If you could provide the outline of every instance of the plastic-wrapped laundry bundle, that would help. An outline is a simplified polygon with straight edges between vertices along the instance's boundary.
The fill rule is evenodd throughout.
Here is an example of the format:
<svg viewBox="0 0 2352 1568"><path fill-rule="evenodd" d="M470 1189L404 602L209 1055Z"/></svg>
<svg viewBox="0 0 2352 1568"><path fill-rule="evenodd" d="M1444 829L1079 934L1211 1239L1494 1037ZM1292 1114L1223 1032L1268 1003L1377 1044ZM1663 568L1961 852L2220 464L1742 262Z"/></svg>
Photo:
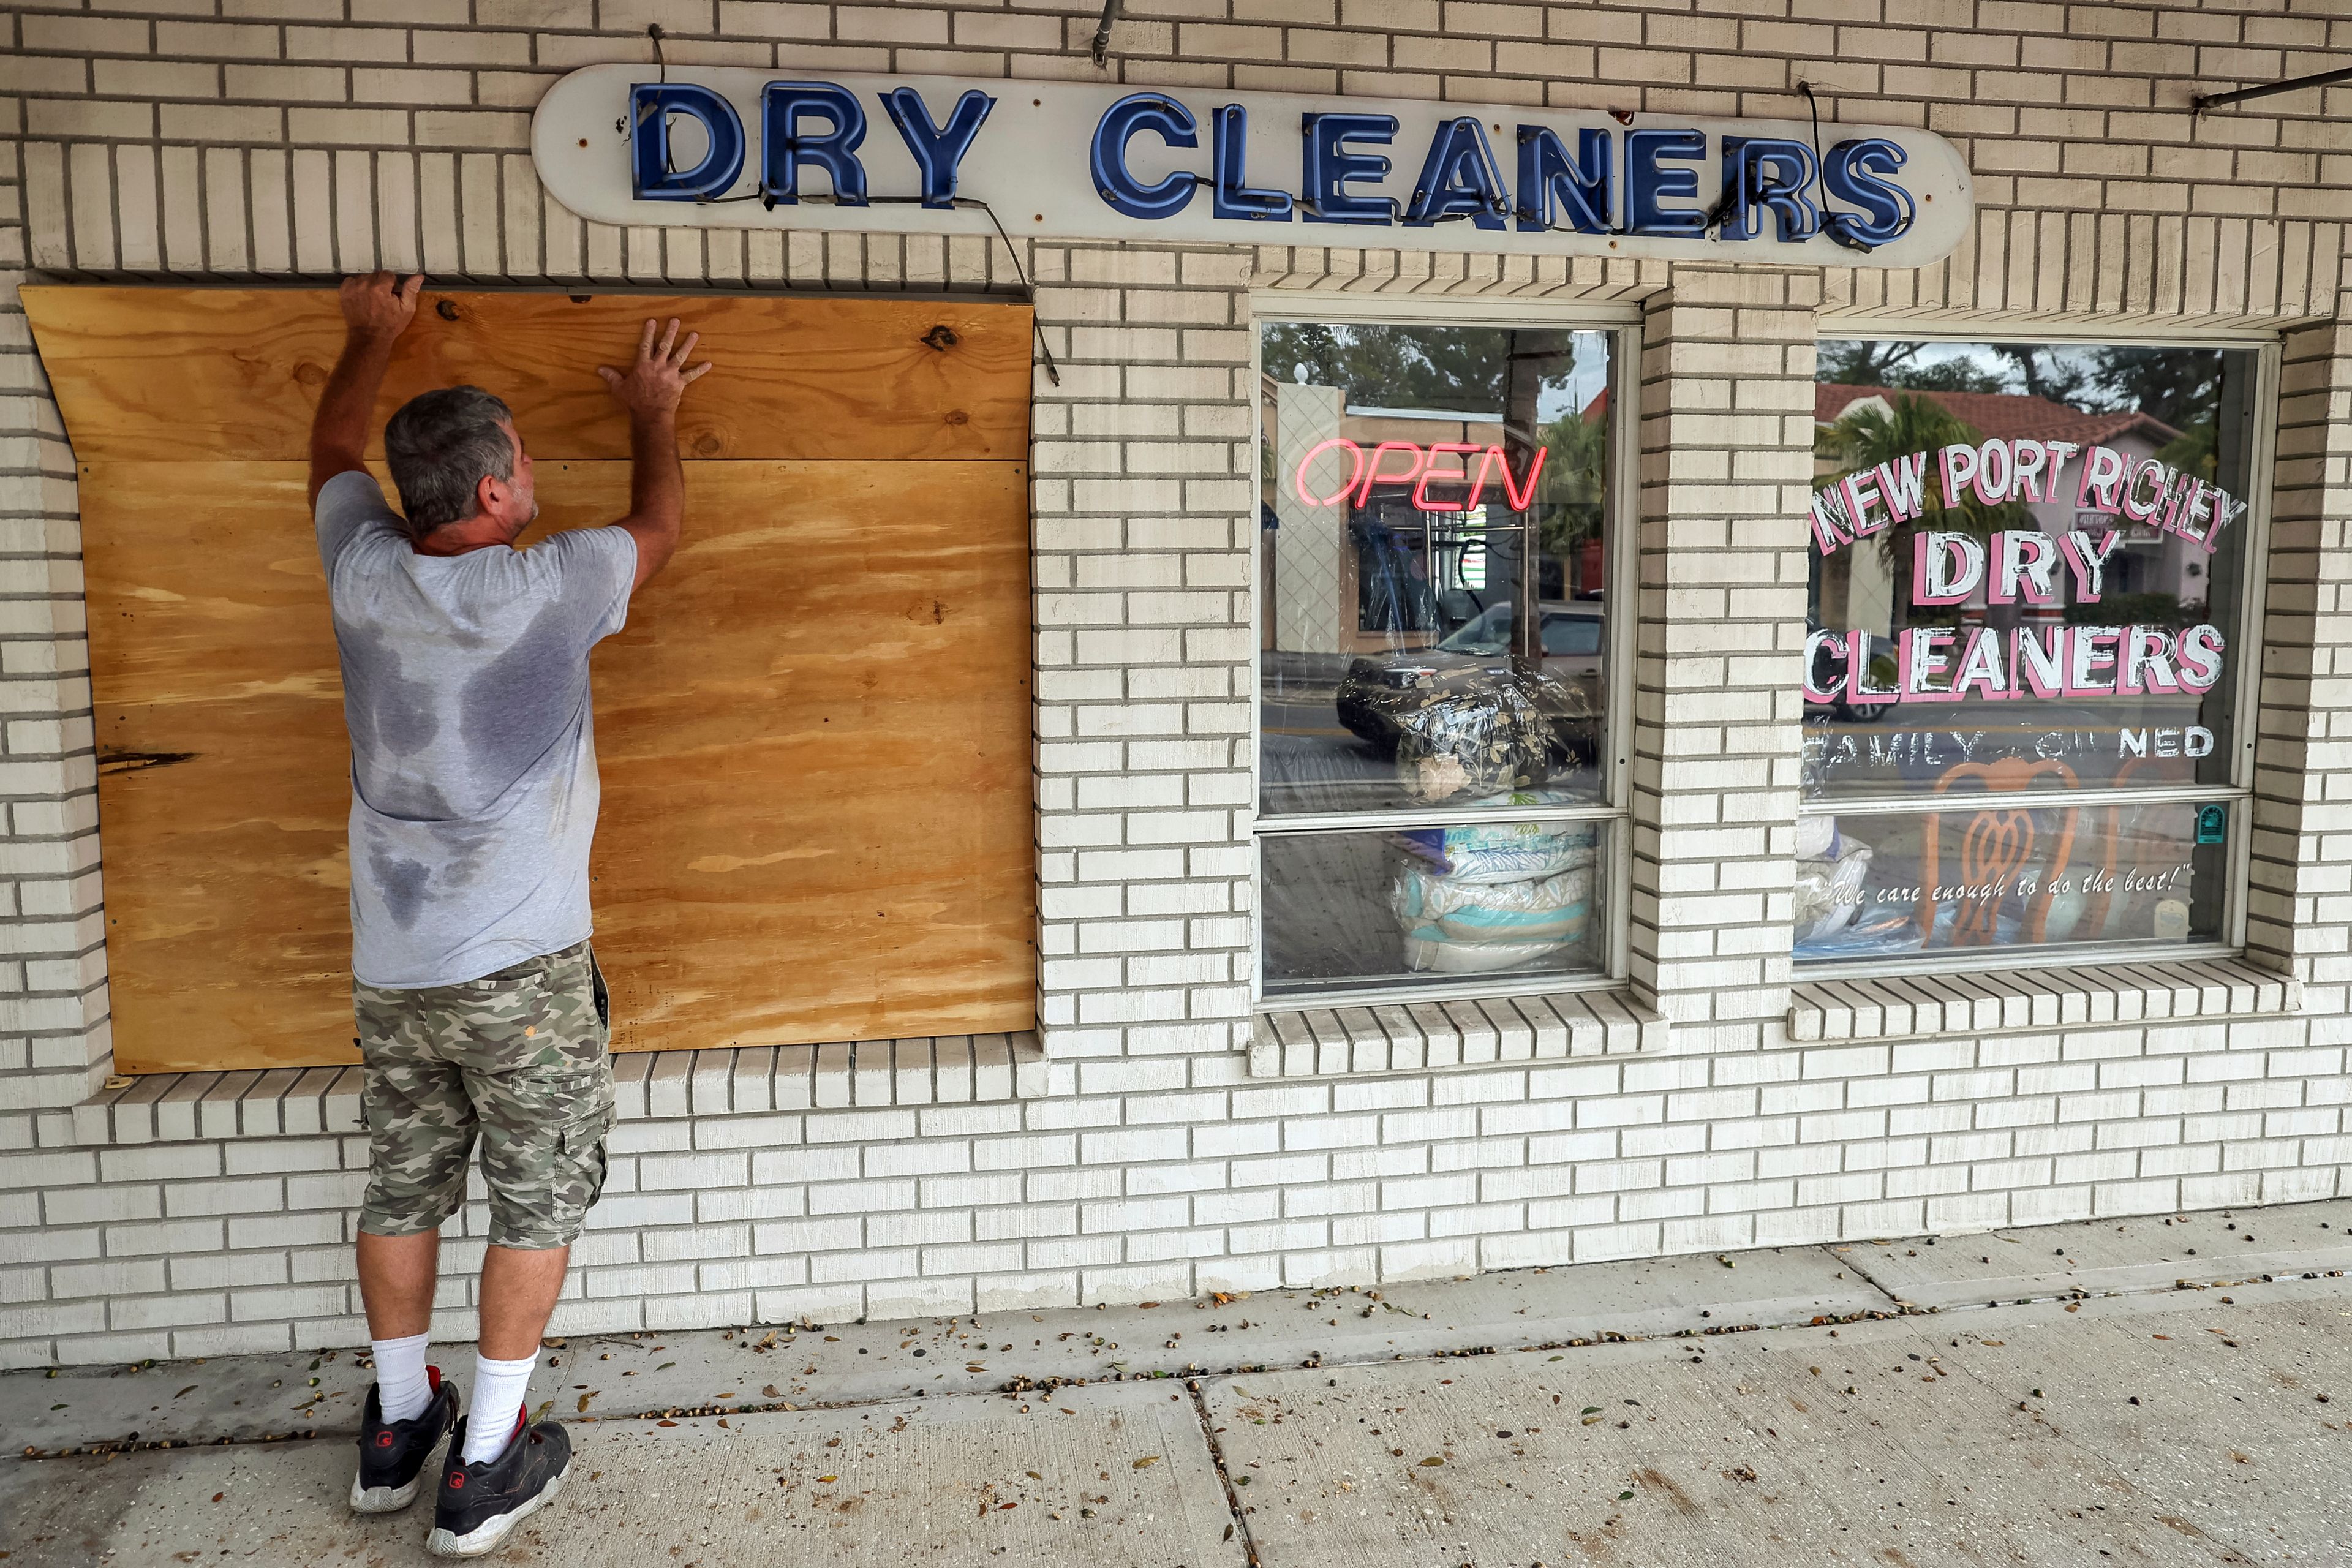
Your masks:
<svg viewBox="0 0 2352 1568"><path fill-rule="evenodd" d="M1552 958L1584 941L1591 925L1595 868L1590 843L1584 848L1585 863L1543 877L1492 882L1444 873L1414 860L1404 864L1392 892L1391 905L1403 929L1405 963L1416 971L1469 974L1507 969Z"/></svg>
<svg viewBox="0 0 2352 1568"><path fill-rule="evenodd" d="M1802 859L1830 858L1834 857L1839 840L1837 819L1834 816L1808 814L1799 816L1796 836L1796 858Z"/></svg>
<svg viewBox="0 0 2352 1568"><path fill-rule="evenodd" d="M1426 683L1383 695L1397 730L1396 769L1401 786L1412 799L1430 804L1541 785L1565 754L1555 728L1579 700L1573 689L1545 677L1522 675L1507 668L1442 671Z"/></svg>
<svg viewBox="0 0 2352 1568"><path fill-rule="evenodd" d="M1798 945L1826 941L1847 927L1858 910L1873 853L1870 845L1842 837L1832 816L1800 816L1798 827L1798 856L1793 901L1794 942Z"/></svg>
<svg viewBox="0 0 2352 1568"><path fill-rule="evenodd" d="M1401 847L1428 863L1437 873L1462 883L1502 883L1549 877L1575 867L1591 865L1597 852L1597 829L1590 823L1524 820L1400 832L1394 837ZM1572 798L1562 791L1522 790L1467 803L1465 809L1480 810L1564 804Z"/></svg>

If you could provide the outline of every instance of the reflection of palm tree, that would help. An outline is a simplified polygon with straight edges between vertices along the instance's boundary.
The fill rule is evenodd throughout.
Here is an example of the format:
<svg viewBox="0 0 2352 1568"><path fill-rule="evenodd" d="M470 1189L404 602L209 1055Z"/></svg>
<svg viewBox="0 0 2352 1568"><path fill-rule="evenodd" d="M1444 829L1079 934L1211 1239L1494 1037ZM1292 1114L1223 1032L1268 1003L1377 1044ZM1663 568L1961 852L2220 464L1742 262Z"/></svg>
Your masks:
<svg viewBox="0 0 2352 1568"><path fill-rule="evenodd" d="M2015 500L1990 506L1969 493L1952 511L1943 506L1937 454L1948 445L1979 446L1981 438L1973 428L1927 396L1896 393L1884 410L1875 406L1858 407L1816 436L1816 457L1833 465L1832 470L1815 477L1815 490L1849 476L1922 452L1928 455L1922 489L1922 511L1879 532L1872 539L1881 563L1896 582L1907 581L1913 537L1917 529L1966 532L1981 539L1999 530L2031 527L2031 516L2022 503ZM1908 595L1896 595L1893 620L1896 627L1910 621Z"/></svg>
<svg viewBox="0 0 2352 1568"><path fill-rule="evenodd" d="M1610 423L1605 417L1589 419L1572 411L1537 430L1546 450L1539 491L1542 507L1541 548L1548 554L1564 554L1575 544L1599 534L1602 515Z"/></svg>
<svg viewBox="0 0 2352 1568"><path fill-rule="evenodd" d="M2208 418L2187 426L2179 436L2155 454L2159 460L2212 483L2218 479L2220 451L2218 422Z"/></svg>

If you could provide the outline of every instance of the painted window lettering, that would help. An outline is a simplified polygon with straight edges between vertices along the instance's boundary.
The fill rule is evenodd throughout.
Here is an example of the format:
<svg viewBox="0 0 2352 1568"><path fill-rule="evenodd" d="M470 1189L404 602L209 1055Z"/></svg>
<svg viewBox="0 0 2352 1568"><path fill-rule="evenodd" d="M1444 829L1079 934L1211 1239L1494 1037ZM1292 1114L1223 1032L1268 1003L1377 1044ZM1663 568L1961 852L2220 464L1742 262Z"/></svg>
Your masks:
<svg viewBox="0 0 2352 1568"><path fill-rule="evenodd" d="M1880 962L1899 954L2095 943L2168 947L2226 941L2235 892L2230 801L2245 798L2250 747L2236 720L2248 606L2256 351L2189 346L1831 342L1821 344L1806 636L1800 684L1806 722L1797 872L1796 956L1801 963Z"/></svg>

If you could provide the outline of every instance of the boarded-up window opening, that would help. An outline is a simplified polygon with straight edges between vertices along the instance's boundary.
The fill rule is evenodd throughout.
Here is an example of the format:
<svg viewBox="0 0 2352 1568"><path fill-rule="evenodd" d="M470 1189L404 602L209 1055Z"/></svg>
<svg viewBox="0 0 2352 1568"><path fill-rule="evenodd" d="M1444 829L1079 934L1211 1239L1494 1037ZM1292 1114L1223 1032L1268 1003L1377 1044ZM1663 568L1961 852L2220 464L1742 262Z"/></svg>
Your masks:
<svg viewBox="0 0 2352 1568"><path fill-rule="evenodd" d="M598 947L614 986L616 1049L695 1048L1008 1031L1033 1026L1034 987L1027 489L1030 310L1019 304L721 296L426 294L399 352L373 428L418 390L470 380L507 398L537 465L542 530L605 523L626 510L626 426L591 367L626 361L646 315L687 317L720 368L689 394L680 424L688 500L685 546L593 661L604 808L594 863ZM303 490L309 414L341 339L331 292L40 287L22 291L79 465L114 1052L126 1073L286 1067L351 1062L345 834L349 765L335 652Z"/></svg>

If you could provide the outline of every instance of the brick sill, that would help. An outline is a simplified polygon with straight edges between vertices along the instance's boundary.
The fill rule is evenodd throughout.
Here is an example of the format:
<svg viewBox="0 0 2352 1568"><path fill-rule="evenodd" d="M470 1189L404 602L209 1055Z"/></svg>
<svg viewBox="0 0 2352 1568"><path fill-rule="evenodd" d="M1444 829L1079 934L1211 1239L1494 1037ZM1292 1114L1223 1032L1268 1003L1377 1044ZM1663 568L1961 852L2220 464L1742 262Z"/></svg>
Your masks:
<svg viewBox="0 0 2352 1568"><path fill-rule="evenodd" d="M818 1110L970 1104L1043 1098L1071 1091L1071 1068L1044 1058L1034 1032L849 1043L620 1054L614 1058L617 1108L623 1121L786 1113ZM361 1134L359 1067L145 1075L121 1089L103 1090L71 1108L75 1143L87 1146L238 1138Z"/></svg>
<svg viewBox="0 0 2352 1568"><path fill-rule="evenodd" d="M2201 1018L2237 1018L2290 1015L2300 1008L2300 983L2234 958L2124 965L2011 969L1996 973L1923 973L1898 977L1801 982L1793 988L1788 1028L1793 1042L1891 1039L1943 1034L2001 1032Z"/></svg>
<svg viewBox="0 0 2352 1568"><path fill-rule="evenodd" d="M1630 1052L1663 1047L1668 1027L1665 1019L1622 991L1585 991L1467 1000L1261 1011L1255 1020L1247 1066L1251 1078L1276 1079L1435 1070Z"/></svg>

